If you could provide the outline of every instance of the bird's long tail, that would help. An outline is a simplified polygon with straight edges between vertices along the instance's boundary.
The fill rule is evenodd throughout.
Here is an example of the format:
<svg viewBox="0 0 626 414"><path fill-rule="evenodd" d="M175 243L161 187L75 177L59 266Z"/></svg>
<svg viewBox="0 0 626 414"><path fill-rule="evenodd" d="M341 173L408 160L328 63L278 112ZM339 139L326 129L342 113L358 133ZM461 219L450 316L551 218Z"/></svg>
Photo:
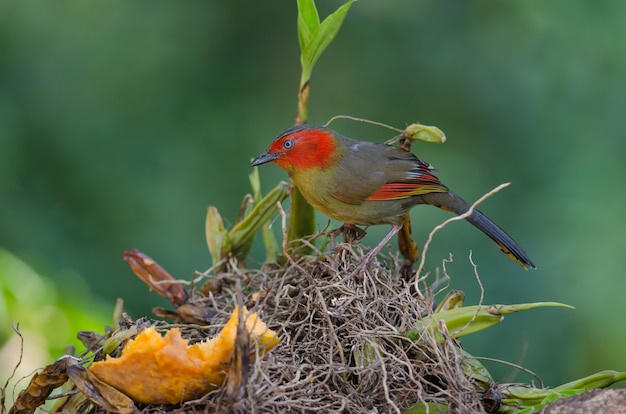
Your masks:
<svg viewBox="0 0 626 414"><path fill-rule="evenodd" d="M536 268L534 264L524 251L507 233L481 212L475 209L472 213L466 220L491 238L505 254L518 263L525 269ZM445 210L453 212L460 215L468 211L470 206L466 201L452 192L445 193L433 193L421 195L423 202L436 206Z"/></svg>

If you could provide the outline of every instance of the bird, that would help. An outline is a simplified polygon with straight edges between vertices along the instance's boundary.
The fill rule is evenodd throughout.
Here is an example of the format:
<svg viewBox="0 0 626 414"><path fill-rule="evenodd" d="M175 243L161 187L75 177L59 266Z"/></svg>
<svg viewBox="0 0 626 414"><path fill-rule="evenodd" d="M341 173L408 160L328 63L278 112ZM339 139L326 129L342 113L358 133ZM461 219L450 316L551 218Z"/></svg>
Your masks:
<svg viewBox="0 0 626 414"><path fill-rule="evenodd" d="M436 177L434 167L411 152L391 145L351 139L325 126L302 124L288 129L278 135L269 145L266 151L257 156L250 165L254 167L271 162L286 170L292 181L310 205L322 213L351 227L390 224L392 228L376 247L364 258L366 262L376 255L402 227L404 215L415 205L428 204L459 215L466 213L470 207L469 203L453 192ZM521 247L503 230L479 210L474 209L466 220L491 238L504 253L525 269L536 269L535 265Z"/></svg>

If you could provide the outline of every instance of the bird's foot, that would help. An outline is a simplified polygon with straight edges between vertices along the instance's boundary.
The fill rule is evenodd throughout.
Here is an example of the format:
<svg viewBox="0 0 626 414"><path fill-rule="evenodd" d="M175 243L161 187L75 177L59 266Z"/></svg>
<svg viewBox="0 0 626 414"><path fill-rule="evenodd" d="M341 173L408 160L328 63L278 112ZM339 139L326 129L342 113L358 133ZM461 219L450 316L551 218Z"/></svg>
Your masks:
<svg viewBox="0 0 626 414"><path fill-rule="evenodd" d="M329 232L331 239L332 245L335 246L336 245L335 240L337 236L342 235L345 243L352 244L362 239L366 235L366 231L352 224L344 223L343 225Z"/></svg>
<svg viewBox="0 0 626 414"><path fill-rule="evenodd" d="M364 273L367 269L370 263L375 257L378 254L379 250L373 249L366 255L363 258L357 265L351 276L358 275Z"/></svg>
<svg viewBox="0 0 626 414"><path fill-rule="evenodd" d="M402 222L398 224L394 224L391 229L387 234L373 249L368 252L357 266L353 274L363 273L367 268L369 264L378 254L382 249L390 240L393 236L399 232L403 225Z"/></svg>

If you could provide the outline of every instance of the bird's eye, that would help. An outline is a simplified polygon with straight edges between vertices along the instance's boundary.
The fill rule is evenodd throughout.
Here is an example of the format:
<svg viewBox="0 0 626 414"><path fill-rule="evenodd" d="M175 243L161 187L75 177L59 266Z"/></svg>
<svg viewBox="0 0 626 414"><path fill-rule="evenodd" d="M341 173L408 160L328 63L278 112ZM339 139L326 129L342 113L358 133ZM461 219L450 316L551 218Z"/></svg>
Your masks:
<svg viewBox="0 0 626 414"><path fill-rule="evenodd" d="M294 144L294 140L292 139L287 139L289 140L285 140L282 145L284 149L288 150L292 148L293 148Z"/></svg>

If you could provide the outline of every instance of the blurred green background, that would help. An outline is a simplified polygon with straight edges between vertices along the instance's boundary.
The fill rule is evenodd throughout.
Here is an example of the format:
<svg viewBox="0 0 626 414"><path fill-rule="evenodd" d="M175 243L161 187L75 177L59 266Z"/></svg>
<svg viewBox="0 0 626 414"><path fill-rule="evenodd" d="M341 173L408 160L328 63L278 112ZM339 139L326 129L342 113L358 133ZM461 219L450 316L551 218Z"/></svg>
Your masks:
<svg viewBox="0 0 626 414"><path fill-rule="evenodd" d="M116 297L123 297L132 316L149 315L152 307L166 304L133 275L121 258L122 251L135 247L152 256L175 276L187 279L212 265L203 234L206 207L214 204L231 224L235 220L241 199L248 190L249 162L280 132L294 123L299 72L295 1L269 2L231 1L44 2L8 0L0 3L0 245L17 265L1 267L0 347L10 339L12 320L27 321L24 311L41 316L43 302L29 296L24 274L37 274L57 296L57 307L79 304L67 312L77 329L98 329L109 319ZM360 1L354 4L337 38L318 62L313 74L309 122L324 123L333 115L344 114L368 118L401 127L413 122L439 126L449 138L445 145L415 144L414 151L439 169L441 180L470 202L504 181L515 184L489 200L480 208L515 237L539 267L527 273L499 252L488 239L466 223L455 223L438 234L428 256L428 268L433 272L451 252L455 261L447 265L452 287L466 291L468 304L478 303L480 291L467 258L471 249L478 265L487 304L554 300L574 305L577 310L545 309L508 317L503 325L462 341L470 353L518 362L554 385L604 369L626 370L626 278L619 258L626 245L625 136L626 94L626 2L568 0L538 1ZM413 209L413 234L421 246L432 227L449 216L430 206ZM332 127L351 137L381 142L394 135L385 129L342 120ZM260 170L265 191L287 176L281 169L270 165ZM498 380L511 380L512 369L489 364ZM365 243L373 245L389 228L371 228ZM319 1L322 16L339 6L339 1ZM251 267L264 260L260 245L253 249ZM61 349L49 339L55 357ZM320 228L328 219L319 215Z"/></svg>

